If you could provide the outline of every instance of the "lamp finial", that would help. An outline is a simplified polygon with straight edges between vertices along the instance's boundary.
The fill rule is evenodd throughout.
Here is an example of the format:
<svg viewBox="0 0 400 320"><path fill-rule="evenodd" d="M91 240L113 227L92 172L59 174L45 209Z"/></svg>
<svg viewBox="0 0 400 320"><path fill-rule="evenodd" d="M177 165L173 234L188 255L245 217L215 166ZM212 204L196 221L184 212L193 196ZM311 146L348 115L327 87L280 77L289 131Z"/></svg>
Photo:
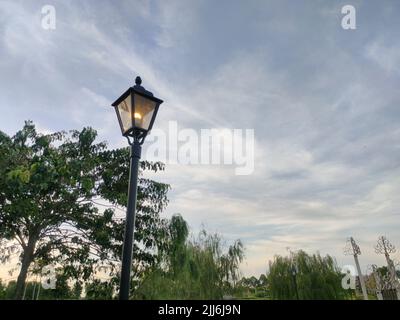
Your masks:
<svg viewBox="0 0 400 320"><path fill-rule="evenodd" d="M135 84L139 86L141 85L142 81L142 80L138 75L135 80Z"/></svg>

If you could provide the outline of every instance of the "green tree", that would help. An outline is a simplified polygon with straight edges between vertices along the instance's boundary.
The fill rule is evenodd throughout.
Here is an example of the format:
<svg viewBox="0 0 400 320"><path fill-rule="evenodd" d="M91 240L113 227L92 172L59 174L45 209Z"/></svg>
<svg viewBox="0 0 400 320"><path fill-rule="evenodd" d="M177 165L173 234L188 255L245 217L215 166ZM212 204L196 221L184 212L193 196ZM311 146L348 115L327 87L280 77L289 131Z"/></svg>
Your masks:
<svg viewBox="0 0 400 320"><path fill-rule="evenodd" d="M9 300L14 298L15 294L16 285L16 281L9 281L7 285L5 295L5 299L7 299Z"/></svg>
<svg viewBox="0 0 400 320"><path fill-rule="evenodd" d="M259 286L259 282L257 278L255 276L251 276L249 279L250 286L254 288L257 288Z"/></svg>
<svg viewBox="0 0 400 320"><path fill-rule="evenodd" d="M150 270L141 280L134 296L139 299L221 299L223 295L231 293L239 276L239 264L243 258L243 247L241 242L237 241L224 252L220 236L213 234L209 234L203 230L197 239L188 239L189 232L187 224L180 215L173 216L166 229L168 234L168 241L165 249L161 254L159 266Z"/></svg>
<svg viewBox="0 0 400 320"><path fill-rule="evenodd" d="M109 274L116 277L120 259L124 225L124 219L117 219L115 211L118 206L124 211L127 200L128 172L129 168L129 148L107 150L105 142L95 143L97 132L89 127L80 131L60 132L49 134L39 134L31 122L26 122L23 128L11 137L0 131L0 239L17 242L21 250L20 260L21 267L16 285L15 298L21 300L29 268L35 261L35 271L48 264L63 265L64 277L88 280L94 274L98 266L105 263L111 268ZM163 245L159 227L160 223L159 213L167 204L168 185L145 179L141 176L139 182L134 254L133 275L138 276L147 267L155 263L157 248ZM163 170L163 164L141 161L141 172ZM98 205L101 200L106 200L111 204L104 210ZM2 261L8 260L3 251Z"/></svg>
<svg viewBox="0 0 400 320"><path fill-rule="evenodd" d="M297 292L300 299L305 299L309 300L316 299L345 299L352 293L347 290L344 290L341 285L341 281L344 275L341 274L340 270L335 261L331 256L322 257L318 254L309 255L303 251L299 251L290 257L275 256L275 260L269 263L269 269L268 280L270 292L273 299L297 299Z"/></svg>
<svg viewBox="0 0 400 320"><path fill-rule="evenodd" d="M269 297L268 292L268 287L267 289L268 282L267 278L265 274L261 274L258 280L254 275L248 278L244 277L239 281L235 294L237 297L249 299L266 299Z"/></svg>
<svg viewBox="0 0 400 320"><path fill-rule="evenodd" d="M101 281L98 279L96 279L91 282L89 282L86 286L86 299L91 300L109 300L113 299L115 295L114 288L111 282L109 281Z"/></svg>
<svg viewBox="0 0 400 320"><path fill-rule="evenodd" d="M83 288L82 284L78 281L77 280L73 286L72 291L72 295L73 299L77 300L81 298L82 294Z"/></svg>
<svg viewBox="0 0 400 320"><path fill-rule="evenodd" d="M4 285L1 278L0 281L0 300L5 299L6 297L6 290L7 288L5 284Z"/></svg>
<svg viewBox="0 0 400 320"><path fill-rule="evenodd" d="M258 281L259 285L259 286L266 287L268 282L267 278L265 274L261 274Z"/></svg>
<svg viewBox="0 0 400 320"><path fill-rule="evenodd" d="M73 299L77 299L75 296L75 291L74 293L73 288L71 285L68 280L68 278L65 273L59 271L56 276L56 285L54 289L45 289L41 288L40 293L41 294L37 294L39 300L58 300ZM38 282L38 285L42 286L42 284Z"/></svg>
<svg viewBox="0 0 400 320"><path fill-rule="evenodd" d="M379 275L380 277L385 278L383 277L388 277L389 275L389 271L387 266L381 266L376 269L376 271Z"/></svg>

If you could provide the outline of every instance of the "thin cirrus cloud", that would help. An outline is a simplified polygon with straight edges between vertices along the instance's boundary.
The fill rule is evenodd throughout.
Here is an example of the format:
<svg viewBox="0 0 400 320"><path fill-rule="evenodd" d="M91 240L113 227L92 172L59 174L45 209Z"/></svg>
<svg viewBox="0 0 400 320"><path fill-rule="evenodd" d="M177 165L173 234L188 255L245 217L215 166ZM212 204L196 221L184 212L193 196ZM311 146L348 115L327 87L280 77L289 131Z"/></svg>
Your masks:
<svg viewBox="0 0 400 320"><path fill-rule="evenodd" d="M11 134L20 128L26 119L33 119L44 132L92 125L99 130L100 139L109 141L110 147L124 146L109 104L133 82L134 75L141 74L144 85L165 101L156 123L158 129L167 130L169 120L177 121L180 128L230 128L255 129L255 174L235 177L233 167L204 165L166 165L166 171L153 177L171 184L170 203L164 215L180 212L196 232L203 225L224 235L229 242L240 237L245 243L247 259L243 266L244 273L256 275L267 270L267 261L275 255L302 248L335 255L341 265L352 261L341 252L346 238L351 235L359 241L363 252L362 265L385 262L372 249L379 234L386 234L395 245L400 246L399 219L400 162L399 91L400 77L399 4L395 1L369 2L353 1L357 11L357 30L345 31L340 26L342 1L297 1L199 2L175 1L169 2L137 1L103 2L48 1L57 11L57 28L53 32L41 29L41 4L7 0L0 3L0 109L5 116L0 119L1 129ZM22 86L24 94L17 94Z"/></svg>

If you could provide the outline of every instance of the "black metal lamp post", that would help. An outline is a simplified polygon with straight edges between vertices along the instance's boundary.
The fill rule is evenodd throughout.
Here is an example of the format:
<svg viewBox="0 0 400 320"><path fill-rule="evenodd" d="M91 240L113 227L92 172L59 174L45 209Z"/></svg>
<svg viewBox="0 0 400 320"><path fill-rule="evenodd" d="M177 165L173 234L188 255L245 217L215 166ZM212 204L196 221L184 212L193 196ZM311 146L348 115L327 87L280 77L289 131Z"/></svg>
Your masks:
<svg viewBox="0 0 400 320"><path fill-rule="evenodd" d="M138 168L141 155L141 147L147 134L151 130L160 105L163 101L153 96L152 93L144 89L141 85L142 81L140 77L136 77L135 82L135 86L131 87L116 100L112 105L115 109L123 136L127 137L131 149L130 158L130 168L129 183L125 233L123 247L121 276L119 300L128 300L129 296L130 278L132 259L136 205L138 177Z"/></svg>

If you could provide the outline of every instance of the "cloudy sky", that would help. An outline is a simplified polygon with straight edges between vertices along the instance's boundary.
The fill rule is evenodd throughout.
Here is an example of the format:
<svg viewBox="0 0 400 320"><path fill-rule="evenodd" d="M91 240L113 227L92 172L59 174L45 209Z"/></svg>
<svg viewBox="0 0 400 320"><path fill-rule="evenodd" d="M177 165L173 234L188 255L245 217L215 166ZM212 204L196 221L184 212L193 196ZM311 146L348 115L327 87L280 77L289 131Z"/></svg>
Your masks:
<svg viewBox="0 0 400 320"><path fill-rule="evenodd" d="M383 264L384 258L374 253L373 247L379 235L385 235L400 249L399 219L400 215L400 1L324 1L320 0L284 1L123 1L90 0L84 1L40 1L0 0L0 129L12 135L22 127L24 120L31 119L42 132L91 126L99 130L99 140L108 140L110 148L126 146L110 105L140 74L145 87L164 100L155 127L166 131L170 120L177 121L179 128L206 129L216 128L239 129L255 129L255 169L252 175L237 176L232 166L167 164L166 172L156 175L157 179L171 184L170 204L163 216L181 213L195 233L203 225L209 230L221 233L228 243L240 237L246 248L246 261L242 267L244 273L258 275L267 269L267 261L277 254L287 254L287 249L334 254L340 265L353 263L351 259L342 255L347 236L353 236L360 245L363 271L370 263ZM348 4L355 6L357 30L343 30L341 8ZM42 26L42 7L47 4L56 8L56 30L45 30Z"/></svg>

